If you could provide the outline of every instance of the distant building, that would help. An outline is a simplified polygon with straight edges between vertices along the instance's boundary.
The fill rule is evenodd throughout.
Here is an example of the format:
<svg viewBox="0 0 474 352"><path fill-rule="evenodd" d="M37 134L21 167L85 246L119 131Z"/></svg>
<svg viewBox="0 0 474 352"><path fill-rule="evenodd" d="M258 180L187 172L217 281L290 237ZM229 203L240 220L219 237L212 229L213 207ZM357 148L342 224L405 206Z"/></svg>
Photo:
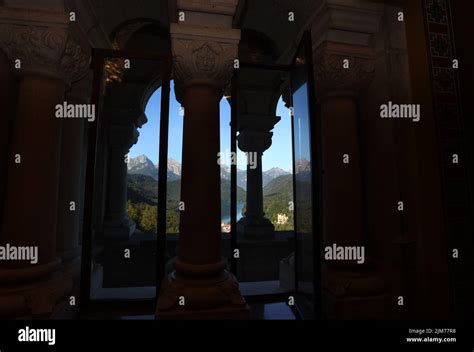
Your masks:
<svg viewBox="0 0 474 352"><path fill-rule="evenodd" d="M282 225L284 225L288 223L288 216L285 214L279 214L281 213L277 214L277 224Z"/></svg>
<svg viewBox="0 0 474 352"><path fill-rule="evenodd" d="M230 224L226 224L223 222L221 222L221 232L224 233L230 233L231 231L231 226Z"/></svg>

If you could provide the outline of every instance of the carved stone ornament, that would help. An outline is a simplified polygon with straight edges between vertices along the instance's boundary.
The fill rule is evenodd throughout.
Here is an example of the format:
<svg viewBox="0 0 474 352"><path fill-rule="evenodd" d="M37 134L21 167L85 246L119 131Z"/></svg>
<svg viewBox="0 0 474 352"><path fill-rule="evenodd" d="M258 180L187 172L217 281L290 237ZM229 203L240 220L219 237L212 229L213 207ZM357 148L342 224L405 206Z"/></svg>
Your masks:
<svg viewBox="0 0 474 352"><path fill-rule="evenodd" d="M375 72L374 59L372 55L366 51L362 53L360 52L333 50L328 45L323 45L314 51L313 50L315 80L317 92L319 96L324 96L330 94L344 93L357 95L361 89L365 88L372 82Z"/></svg>
<svg viewBox="0 0 474 352"><path fill-rule="evenodd" d="M272 115L241 115L239 119L239 124L238 128L239 134L237 138L239 149L245 152L258 152L262 153L272 145L273 132L270 132L281 119L281 117Z"/></svg>
<svg viewBox="0 0 474 352"><path fill-rule="evenodd" d="M238 45L240 38L240 31L236 37L236 30L229 30L223 29L222 32L231 31L230 39L223 36L211 36L187 34L172 34L172 47L174 68L173 69L173 75L178 96L181 92L189 86L197 84L207 84L215 86L223 92L230 81L234 70L234 60L237 59L238 51ZM173 28L180 27L184 27L182 24Z"/></svg>
<svg viewBox="0 0 474 352"><path fill-rule="evenodd" d="M136 127L132 125L109 125L109 132L108 136L109 146L112 150L117 150L121 156L127 153L132 146L138 142L139 133Z"/></svg>
<svg viewBox="0 0 474 352"><path fill-rule="evenodd" d="M38 26L11 24L0 24L0 46L14 63L19 59L21 66L20 74L30 73L41 74L61 79L68 83L70 83L80 80L87 72L90 62L90 57L69 32L68 28L57 26Z"/></svg>
<svg viewBox="0 0 474 352"><path fill-rule="evenodd" d="M182 263L178 260L175 262L181 266L167 278L163 282L158 301L157 309L162 312L180 308L180 297L186 297L186 303L182 308L186 310L203 309L213 309L225 306L244 307L246 303L239 290L238 283L233 275L224 269L225 263L222 261L215 264L199 266ZM199 280L195 279L199 276Z"/></svg>

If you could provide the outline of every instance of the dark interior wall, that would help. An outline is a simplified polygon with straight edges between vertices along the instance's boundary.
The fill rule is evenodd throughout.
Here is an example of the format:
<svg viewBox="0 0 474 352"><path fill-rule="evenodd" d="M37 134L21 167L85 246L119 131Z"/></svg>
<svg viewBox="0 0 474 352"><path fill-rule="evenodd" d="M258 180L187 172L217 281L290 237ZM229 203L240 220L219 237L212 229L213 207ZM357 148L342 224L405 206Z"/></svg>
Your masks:
<svg viewBox="0 0 474 352"><path fill-rule="evenodd" d="M463 116L463 122L465 129L465 137L467 145L467 149L470 153L469 157L471 181L472 182L474 167L474 105L471 103L474 96L472 85L474 81L474 50L473 39L474 29L472 21L472 17L467 14L473 14L474 8L474 1L451 0L451 7L453 22L453 28L455 37L456 55L460 63L459 70L460 86L460 90L462 102ZM473 184L471 182L471 192L473 188ZM471 212L472 210L472 202L471 204Z"/></svg>
<svg viewBox="0 0 474 352"><path fill-rule="evenodd" d="M472 37L474 33L471 13L472 14L474 10L474 5L473 1L454 0L450 0L456 56L459 61L459 91L460 105L462 110L461 121L464 131L463 138L465 155L463 162L467 164L468 182L466 189L470 191L468 209L470 221L470 228L465 232L470 233L471 239L470 244L472 248L461 248L466 254L460 263L463 267L459 269L461 275L465 278L462 285L458 285L465 302L469 302L470 305L463 304L458 310L458 314L463 318L472 318L474 311L474 306L471 299L474 292L474 263L472 249L473 249L474 235L472 232L474 215L473 191L474 186L474 107L471 101L474 97L472 85L474 80L474 47Z"/></svg>
<svg viewBox="0 0 474 352"><path fill-rule="evenodd" d="M417 176L413 191L417 199L417 253L416 258L420 270L418 280L421 289L416 304L419 316L425 319L446 319L453 316L450 285L450 278L445 226L443 210L439 153L439 144L433 98L429 51L427 44L427 33L424 24L424 0L406 0L404 4L406 23L408 55L410 70L410 76L413 101L420 105L423 116L414 132L416 154L412 156L417 168L416 172Z"/></svg>
<svg viewBox="0 0 474 352"><path fill-rule="evenodd" d="M472 60L469 56L472 51L469 47L468 36L472 36L467 17L470 5L454 0L445 0L437 2L426 0L408 0L405 4L408 31L407 36L408 43L413 100L421 105L423 117L416 131L418 175L419 213L421 266L426 266L420 278L426 286L424 303L427 309L430 305L437 311L444 311L449 317L464 318L472 316L473 269L472 202L467 201L472 193L472 179L467 173L469 163L465 143L466 139L472 139L472 121L468 121L468 116L472 116L472 108L464 100L464 117L459 113L462 106L459 96L468 101L473 97L468 97ZM457 56L451 52L452 40L451 25L457 29L457 46L460 51ZM458 72L452 69L452 61L455 57L467 66ZM458 165L452 162L453 153L458 153L461 159ZM464 255L453 258L453 249L458 249ZM461 77L461 90L456 84L456 73ZM434 299L433 291L442 294ZM452 19L449 12L450 4L453 9ZM428 317L431 313L427 311L424 317Z"/></svg>

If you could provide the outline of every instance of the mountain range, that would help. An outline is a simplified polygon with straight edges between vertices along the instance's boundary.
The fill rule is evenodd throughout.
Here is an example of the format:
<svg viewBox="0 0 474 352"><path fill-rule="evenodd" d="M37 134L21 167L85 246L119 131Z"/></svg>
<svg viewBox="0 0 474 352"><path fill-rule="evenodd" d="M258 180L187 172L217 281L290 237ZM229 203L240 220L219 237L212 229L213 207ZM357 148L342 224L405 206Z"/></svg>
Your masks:
<svg viewBox="0 0 474 352"><path fill-rule="evenodd" d="M137 204L141 203L153 206L157 205L158 185L155 179L148 175L136 174L129 174L127 184L128 199L133 203ZM180 196L181 184L180 180L169 180L167 184L167 198L168 208L173 211L177 211L177 206L180 200ZM221 182L221 209L223 217L229 216L230 210L230 181L222 179ZM246 194L244 189L238 186L237 191L237 201L242 203L245 202Z"/></svg>
<svg viewBox="0 0 474 352"><path fill-rule="evenodd" d="M150 210L156 227L156 214L158 186L157 180L158 176L157 165L144 155L131 159L128 165L129 170L127 187L128 191L128 210L134 220L141 231L150 231L149 224L150 220L149 216ZM289 202L293 200L293 175L279 168L273 168L263 173L262 177L263 184L264 208L265 216L272 221L277 231L288 231L293 229L293 212L289 210ZM180 199L181 181L181 165L171 158L168 162L167 203L167 233L178 233L180 213L177 205ZM299 213L301 226L311 225L306 218L310 217L303 212L311 210L311 205L305 206L311 191L306 181L310 179L311 174L310 163L305 160L298 160L295 164L297 172L296 186L300 199ZM230 219L230 168L223 166L221 170L221 219ZM246 195L246 171L237 169L237 200L241 207L245 207ZM279 214L284 214L288 217L286 223L278 223Z"/></svg>
<svg viewBox="0 0 474 352"><path fill-rule="evenodd" d="M292 199L292 175L282 175L269 182L263 189L264 197L264 210L267 217L275 222L278 214L288 214L289 220L287 224L282 225L274 224L278 230L287 230L291 229L293 219L292 213L288 211L288 207L289 203ZM129 202L139 207L157 207L158 185L155 179L147 175L133 174L129 174L127 185L128 193L127 197ZM175 180L167 182L167 232L174 233L179 231L179 211L177 206L180 200L181 180ZM221 215L222 219L230 219L230 191L231 189L229 180L221 179ZM246 193L243 188L237 187L237 198L238 204L245 205ZM138 224L143 220L135 219Z"/></svg>
<svg viewBox="0 0 474 352"><path fill-rule="evenodd" d="M130 158L128 165L128 173L134 175L142 175L149 176L157 180L158 178L158 164L154 164L146 155L141 155L134 158ZM168 159L167 174L168 181L180 180L182 168L180 163L172 159ZM275 167L262 173L262 181L264 187L271 181L281 176L290 175L290 173L280 168ZM237 169L237 185L246 190L247 174L246 170ZM224 180L230 181L231 176L230 167L225 165L221 167L221 178ZM304 168L305 164L300 166Z"/></svg>
<svg viewBox="0 0 474 352"><path fill-rule="evenodd" d="M155 165L148 157L144 155L139 156L134 158L129 158L128 169L128 173L130 174L150 176L156 180L158 179L158 164ZM167 175L168 181L172 181L177 180L181 178L181 164L176 161L172 159L168 159L167 171Z"/></svg>

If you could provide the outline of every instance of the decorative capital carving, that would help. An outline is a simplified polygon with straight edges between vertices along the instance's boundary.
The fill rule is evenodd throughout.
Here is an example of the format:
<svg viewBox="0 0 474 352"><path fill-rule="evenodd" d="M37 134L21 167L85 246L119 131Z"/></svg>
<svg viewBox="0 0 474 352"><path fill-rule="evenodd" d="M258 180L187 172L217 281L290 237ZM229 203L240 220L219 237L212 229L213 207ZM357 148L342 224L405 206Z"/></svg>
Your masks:
<svg viewBox="0 0 474 352"><path fill-rule="evenodd" d="M313 51L314 63L314 72L317 92L319 96L323 96L337 94L346 94L357 95L361 90L369 85L373 79L375 71L375 59L371 50L364 47L357 47L350 45L344 45L325 43Z"/></svg>
<svg viewBox="0 0 474 352"><path fill-rule="evenodd" d="M62 13L47 14L41 11L26 14L19 9L0 12L0 20L4 23L0 23L0 46L13 62L20 60L21 68L17 69L19 74L39 74L61 79L67 83L76 82L86 75L90 62L90 56L80 44L78 39L74 36L66 15Z"/></svg>
<svg viewBox="0 0 474 352"><path fill-rule="evenodd" d="M177 99L181 100L183 91L189 86L199 84L213 85L223 92L230 81L234 70L234 61L237 57L238 53L238 46L240 39L240 31L233 29L215 29L179 24L171 24L171 29L172 47L174 67L173 72L175 83Z"/></svg>
<svg viewBox="0 0 474 352"><path fill-rule="evenodd" d="M133 145L137 143L139 135L139 133L135 126L115 125L110 125L108 137L109 137L109 145L111 149L119 152L121 157L126 154Z"/></svg>
<svg viewBox="0 0 474 352"><path fill-rule="evenodd" d="M375 69L375 59L371 46L374 34L378 32L384 12L384 4L358 0L342 5L339 0L325 0L320 2L311 21L312 40L315 78L319 96L331 94L356 94L370 83L373 78Z"/></svg>
<svg viewBox="0 0 474 352"><path fill-rule="evenodd" d="M144 124L148 122L147 117L143 109L136 107L129 107L115 106L110 104L106 104L107 117L106 118L111 126L133 126L136 128L141 128Z"/></svg>
<svg viewBox="0 0 474 352"><path fill-rule="evenodd" d="M274 127L282 118L278 116L243 115L239 117L239 127L238 125L239 136L237 137L239 149L245 152L260 152L262 153L270 147L272 143L273 132L271 131Z"/></svg>

